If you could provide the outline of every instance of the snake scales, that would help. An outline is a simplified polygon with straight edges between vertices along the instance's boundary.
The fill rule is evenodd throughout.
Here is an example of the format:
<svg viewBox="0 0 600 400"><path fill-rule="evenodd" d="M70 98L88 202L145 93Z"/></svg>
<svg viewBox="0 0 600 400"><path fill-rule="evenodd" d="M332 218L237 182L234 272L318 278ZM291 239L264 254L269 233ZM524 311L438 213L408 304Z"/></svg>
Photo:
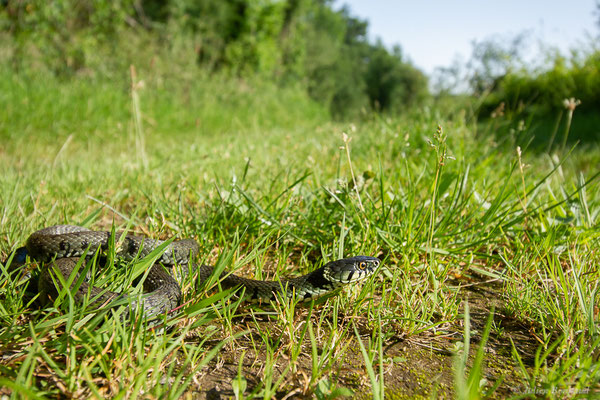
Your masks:
<svg viewBox="0 0 600 400"><path fill-rule="evenodd" d="M250 300L271 301L279 294L283 294L289 297L296 296L303 300L310 300L330 292L346 284L358 282L373 274L381 261L377 257L357 256L330 262L316 270L303 276L275 281L253 280L223 272L219 279L222 288L243 288ZM25 247L20 249L20 257L29 256L44 263L38 285L39 291L45 296L55 297L59 290L54 284L60 282L52 275L59 272L66 282L74 271L82 255L95 253L99 249L103 251L107 249L111 240L111 232L93 231L76 225L56 225L34 232L27 240ZM182 296L179 282L162 266L177 264L189 266L184 269L199 274L199 281L204 282L214 273L214 267L205 265L199 266L193 265L191 260L197 255L199 248L194 240L186 239L170 243L160 258L151 267L143 283L144 296L140 299L132 296L129 303L132 311L136 311L142 305L145 317L160 315L174 309L180 304ZM165 241L133 236L120 237L118 233L114 241L121 244L117 255L126 259L146 256ZM127 296L89 285L85 280L73 294L76 302L82 302L85 296L89 295L95 305L107 304L114 299L122 299Z"/></svg>

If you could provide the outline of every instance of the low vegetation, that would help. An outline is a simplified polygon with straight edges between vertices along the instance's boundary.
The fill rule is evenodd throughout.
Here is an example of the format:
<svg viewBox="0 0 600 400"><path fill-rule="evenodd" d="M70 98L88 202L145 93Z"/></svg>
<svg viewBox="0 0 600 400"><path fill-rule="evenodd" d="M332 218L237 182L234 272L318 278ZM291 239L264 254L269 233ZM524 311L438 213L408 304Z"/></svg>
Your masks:
<svg viewBox="0 0 600 400"><path fill-rule="evenodd" d="M482 98L447 96L434 103L428 94L409 89L405 97L377 91L376 76L386 76L396 89L419 87L419 75L395 53L346 33L367 29L345 11L332 11L328 2L263 2L274 9L245 9L246 15L287 19L282 5L295 5L312 18L338 18L338 56L366 48L377 62L364 67L311 76L297 64L280 62L292 47L284 30L263 37L250 30L229 41L214 40L203 54L182 28L208 33L229 26L253 27L251 18L236 26L224 11L224 25L212 27L183 25L194 10L150 8L155 2L115 3L98 15L85 10L66 16L33 0L19 3L21 15L3 8L5 62L0 65L0 231L0 395L15 398L193 398L198 395L240 398L486 398L592 398L600 391L598 306L599 290L600 148L592 139L577 145L579 94L568 92L567 104L560 127L540 132L554 139L537 142L541 128L530 119L500 108L486 121L478 113ZM122 319L123 308L76 303L67 289L49 304L41 304L36 282L41 265L15 266L13 254L35 230L64 222L98 230L125 229L155 238L195 238L202 249L198 262L225 268L243 276L269 280L303 274L333 259L360 254L380 257L383 266L369 281L308 305L284 300L267 304L247 304L212 284L202 284L189 277L183 281L184 303L178 313L151 327L138 316ZM109 249L106 265L95 259L95 284L119 292L135 292L150 259L114 260ZM69 37L64 47L48 48L44 28L60 33L63 25L35 25L36 19L64 22ZM351 88L358 97L342 96L347 85L327 85L357 70L368 84ZM354 99L345 120L331 118L343 99ZM255 35L263 38L245 54L234 51ZM107 40L99 44L88 39L99 28ZM268 54L280 54L277 63L266 64ZM147 16L127 7L146 6ZM129 28L98 23L116 20ZM279 53L264 51L270 42ZM106 42L114 45L114 55L107 51ZM250 3L227 1L228 6Z"/></svg>
<svg viewBox="0 0 600 400"><path fill-rule="evenodd" d="M541 155L483 135L460 114L444 119L426 110L399 118L372 117L357 125L331 124L308 101L298 102L293 91L287 95L252 86L228 96L226 82L208 110L191 106L200 100L191 96L185 104L177 88L165 99L154 77L137 76L132 94L108 82L93 91L85 85L3 79L12 99L2 107L13 111L4 122L2 152L2 258L8 257L36 229L58 223L77 223L96 229L126 228L154 237L194 237L203 249L200 261L224 266L248 277L280 277L303 273L331 259L356 254L379 255L385 266L371 281L314 306L283 303L259 308L230 301L210 288L186 283L186 306L165 333L145 329L143 324L122 325L109 308L98 314L72 304L68 295L41 309L26 269L10 269L10 261L2 264L1 337L4 393L56 396L170 396L210 390L250 397L350 394L397 395L401 393L450 395L454 389L452 354L468 350L462 315L466 304L471 303L471 342L476 342L494 308L484 360L477 363L479 380L455 380L473 386L462 393L523 394L581 393L596 389L599 375L596 364L598 272L598 148L591 146ZM108 271L97 280L115 290L128 291L130 263ZM438 380L428 380L431 364L440 371ZM251 93L261 92L261 107L252 103Z"/></svg>

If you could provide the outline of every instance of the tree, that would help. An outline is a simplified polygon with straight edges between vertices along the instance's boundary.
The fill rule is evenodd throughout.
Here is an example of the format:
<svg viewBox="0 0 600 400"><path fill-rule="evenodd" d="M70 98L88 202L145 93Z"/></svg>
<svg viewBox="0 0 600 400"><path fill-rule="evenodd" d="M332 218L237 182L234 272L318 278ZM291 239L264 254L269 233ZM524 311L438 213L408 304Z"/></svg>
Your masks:
<svg viewBox="0 0 600 400"><path fill-rule="evenodd" d="M403 61L400 47L395 46L391 54L379 41L377 44L369 46L367 57L367 64L365 74L365 81L370 102L373 109L384 111L399 111L412 106L423 100L427 93L427 79L424 74L409 64Z"/></svg>
<svg viewBox="0 0 600 400"><path fill-rule="evenodd" d="M522 59L522 52L525 47L527 34L523 32L506 41L499 38L489 38L479 42L475 41L472 44L473 48L471 58L467 64L467 68L470 72L469 84L474 95L479 95L494 88L502 78L514 65L516 61Z"/></svg>

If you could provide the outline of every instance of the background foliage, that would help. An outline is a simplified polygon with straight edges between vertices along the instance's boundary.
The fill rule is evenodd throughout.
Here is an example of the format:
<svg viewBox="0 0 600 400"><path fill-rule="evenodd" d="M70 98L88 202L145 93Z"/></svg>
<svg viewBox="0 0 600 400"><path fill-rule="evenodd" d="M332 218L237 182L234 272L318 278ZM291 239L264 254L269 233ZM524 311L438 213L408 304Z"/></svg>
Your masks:
<svg viewBox="0 0 600 400"><path fill-rule="evenodd" d="M159 58L184 64L194 64L204 71L238 77L259 76L283 86L298 86L337 117L347 116L363 110L399 111L423 101L428 94L426 77L402 57L401 50L388 51L380 44L370 43L367 38L367 23L351 15L346 8L336 11L328 0L251 1L241 0L214 1L210 0L191 1L121 0L114 1L64 0L49 2L42 0L5 1L0 16L0 24L13 45L3 51L8 52L13 68L19 71L44 68L59 76L87 75L113 77L126 71L131 63L139 64L143 60L154 63Z"/></svg>
<svg viewBox="0 0 600 400"><path fill-rule="evenodd" d="M531 46L527 42L527 36L523 33L504 40L493 38L474 43L472 56L465 68L463 79L457 82L468 81L470 94L480 99L480 103L475 112L479 120L484 121L502 116L513 122L503 132L513 129L520 124L530 128L528 137L522 139L524 143L534 138L534 143L546 146L555 144L555 138L570 127L569 141L580 141L593 142L600 139L600 63L600 51L593 39L588 46L572 49L570 55L565 55L552 48L545 50L543 60L532 60L525 54ZM568 116L569 108L564 101L572 98L577 101L577 117L572 119L572 126Z"/></svg>
<svg viewBox="0 0 600 400"><path fill-rule="evenodd" d="M180 1L136 0L61 0L50 2L42 0L4 0L0 9L0 34L4 40L0 50L11 71L22 73L46 73L58 79L82 79L93 82L107 81L128 83L129 66L134 65L144 74L159 74L164 82L182 80L170 86L189 85L190 81L208 79L237 81L242 88L250 82L269 82L287 93L291 90L314 101L335 118L355 118L373 111L394 114L434 103L439 109L450 103L452 110L462 106L477 120L482 121L502 115L509 121L500 125L499 134L527 125L529 134L520 142L549 146L555 145L555 138L573 124L568 140L596 141L600 136L600 94L600 53L595 45L573 51L571 55L563 55L550 49L546 51L546 59L532 67L526 59L527 35L522 33L510 38L489 38L474 42L469 62L439 69L434 86L435 96L431 96L427 77L406 58L399 47L388 49L379 41L372 42L367 37L368 22L352 15L348 8L335 9L331 0L250 1L246 0L184 0ZM569 120L565 111L564 100L572 97L580 100L576 118ZM477 100L469 105L459 100L465 94Z"/></svg>

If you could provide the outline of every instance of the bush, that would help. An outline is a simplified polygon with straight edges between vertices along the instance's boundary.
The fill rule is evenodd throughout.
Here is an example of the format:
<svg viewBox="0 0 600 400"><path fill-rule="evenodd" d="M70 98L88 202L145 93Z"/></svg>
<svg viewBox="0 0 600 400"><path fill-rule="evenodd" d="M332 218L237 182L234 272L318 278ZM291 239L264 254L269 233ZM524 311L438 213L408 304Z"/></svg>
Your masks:
<svg viewBox="0 0 600 400"><path fill-rule="evenodd" d="M508 73L497 80L497 83L483 103L479 111L480 117L484 119L490 117L500 104L504 105L503 113L510 119L528 120L532 126L537 127L537 140L543 142L550 140L553 136L552 132L561 129L561 120L566 111L564 103L566 99L574 98L581 101L574 114L571 130L570 140L594 141L600 139L600 129L597 124L592 122L598 120L598 110L600 110L600 52L594 52L583 56L574 56L569 60L561 56L556 56L553 61L552 67L544 71L534 72L523 70Z"/></svg>

